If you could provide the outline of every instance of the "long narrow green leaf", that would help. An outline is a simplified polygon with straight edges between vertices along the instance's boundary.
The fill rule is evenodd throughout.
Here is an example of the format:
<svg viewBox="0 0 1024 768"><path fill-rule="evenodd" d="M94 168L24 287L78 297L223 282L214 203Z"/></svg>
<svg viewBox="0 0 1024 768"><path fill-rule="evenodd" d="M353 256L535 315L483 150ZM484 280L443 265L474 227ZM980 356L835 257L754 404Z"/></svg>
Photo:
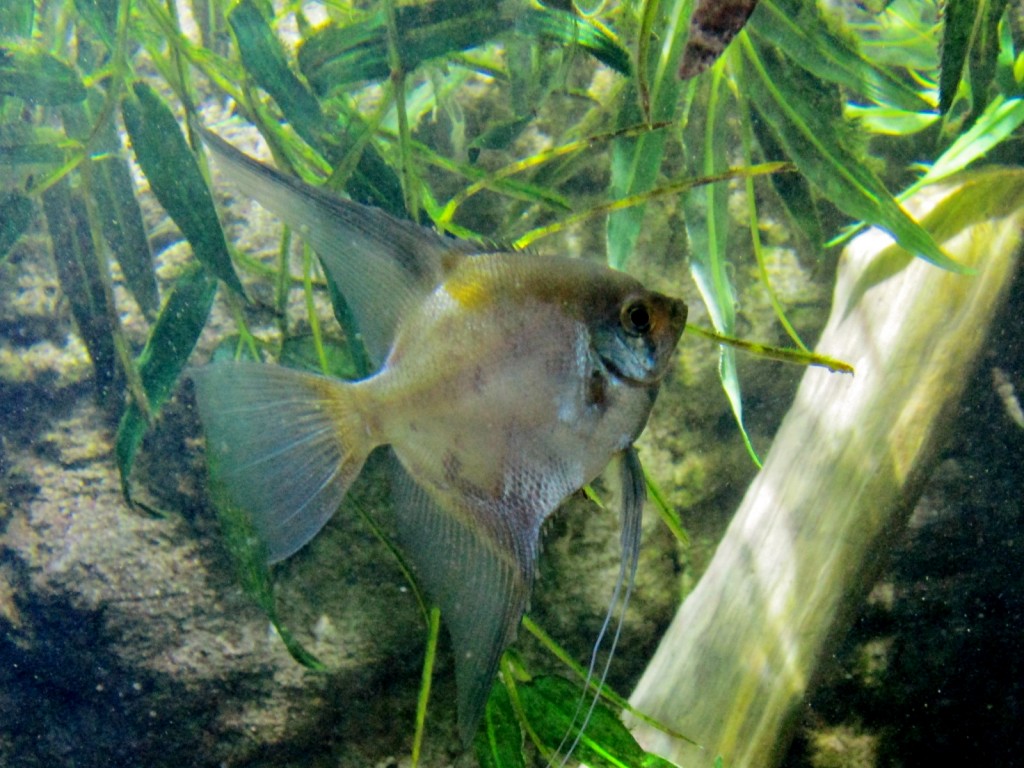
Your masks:
<svg viewBox="0 0 1024 768"><path fill-rule="evenodd" d="M75 9L81 17L108 49L113 49L115 42L117 22L118 3L111 0L74 0Z"/></svg>
<svg viewBox="0 0 1024 768"><path fill-rule="evenodd" d="M791 222L794 233L802 233L807 240L812 251L817 251L824 240L821 225L810 184L804 177L797 173L771 175L770 180ZM760 120L751 120L751 128L763 157L769 160L778 160L785 157L785 152L769 128ZM745 91L738 95L742 99L748 99ZM748 104L747 113L751 110Z"/></svg>
<svg viewBox="0 0 1024 768"><path fill-rule="evenodd" d="M83 104L68 105L61 110L66 132L69 137L85 143L91 140L95 150L88 175L89 191L95 199L105 240L121 267L127 287L147 318L154 318L159 308L159 297L151 250L127 161L123 156L113 114L103 112L103 96L95 91ZM95 123L99 119L103 120L102 126Z"/></svg>
<svg viewBox="0 0 1024 768"><path fill-rule="evenodd" d="M661 47L641 46L648 51L649 61L637 61L638 71L654 72L649 85L650 114L643 115L640 104L640 78L635 78L621 94L618 128L626 128L646 120L656 123L673 120L680 108L679 102L680 84L676 76L676 67L687 36L687 27L692 7L691 0L662 1L659 5L658 21L650 25L652 36L658 33ZM611 147L611 176L609 192L610 199L622 199L648 191L656 184L660 172L667 138L666 131L658 130L633 138L617 139ZM606 231L608 262L613 268L624 268L634 249L639 236L646 206L638 206L610 214L607 220Z"/></svg>
<svg viewBox="0 0 1024 768"><path fill-rule="evenodd" d="M517 686L518 697L532 729L549 750L565 749L575 738L581 725L580 706L581 697L587 698L589 694L573 683L558 676L542 676ZM591 766L608 766L614 768L633 768L637 766L670 765L646 753L639 745L616 715L602 703L598 702L573 753L573 758ZM590 707L588 702L583 711Z"/></svg>
<svg viewBox="0 0 1024 768"><path fill-rule="evenodd" d="M232 265L226 241L214 206L214 202L197 163L171 110L150 86L140 81L133 85L135 99L127 98L121 103L124 121L140 166L149 181L155 196L188 240L197 259L217 277L238 293L244 296L244 291Z"/></svg>
<svg viewBox="0 0 1024 768"><path fill-rule="evenodd" d="M525 759L523 753L523 735L507 689L504 685L496 684L492 688L486 707L483 720L474 738L473 744L475 753L481 768L525 768Z"/></svg>
<svg viewBox="0 0 1024 768"><path fill-rule="evenodd" d="M924 185L944 178L966 167L971 163L985 155L994 147L1011 136L1024 122L1024 98L1005 99L999 95L989 105L968 131L960 135L953 143L935 162L928 171L906 194Z"/></svg>
<svg viewBox="0 0 1024 768"><path fill-rule="evenodd" d="M171 394L204 327L211 308L217 284L200 264L194 264L177 279L137 361L137 366L148 403L154 414L158 412ZM130 475L138 449L148 428L145 417L134 400L126 408L117 431L115 450L124 497L130 501Z"/></svg>
<svg viewBox="0 0 1024 768"><path fill-rule="evenodd" d="M805 69L819 79L840 85L866 98L913 112L930 111L935 108L922 94L888 72L872 63L853 48L848 38L833 33L822 16L818 5L797 0L760 0L758 12L752 17L748 28L762 41L771 43L786 51L793 63Z"/></svg>
<svg viewBox="0 0 1024 768"><path fill-rule="evenodd" d="M4 262L9 251L31 224L35 213L34 207L30 199L18 193L10 193L0 197L0 265Z"/></svg>
<svg viewBox="0 0 1024 768"><path fill-rule="evenodd" d="M941 50L940 97L939 109L945 115L952 106L964 76L969 72L973 109L977 114L988 100L988 88L995 75L999 23L1009 0L948 0L944 6L943 19L943 40Z"/></svg>
<svg viewBox="0 0 1024 768"><path fill-rule="evenodd" d="M611 33L608 29L591 20L550 5L528 7L517 16L516 27L519 33L547 37L566 46L578 46L603 63L623 75L629 75L632 69L629 53Z"/></svg>
<svg viewBox="0 0 1024 768"><path fill-rule="evenodd" d="M240 55L247 72L261 88L271 95L297 133L311 145L318 148L323 145L324 119L318 100L290 69L283 49L266 19L261 13L254 0L241 0L227 16L237 41Z"/></svg>
<svg viewBox="0 0 1024 768"><path fill-rule="evenodd" d="M35 9L33 0L5 0L0 5L0 37L13 37L30 38L33 32Z"/></svg>
<svg viewBox="0 0 1024 768"><path fill-rule="evenodd" d="M395 21L398 33L402 67L410 71L424 61L478 46L511 27L511 21L501 13L498 2L494 0L437 0L416 5L403 5L395 9ZM329 26L310 36L299 51L298 60L301 71L320 95L355 82L386 79L391 71L387 47L385 15L379 12L364 20L341 27Z"/></svg>
<svg viewBox="0 0 1024 768"><path fill-rule="evenodd" d="M810 81L784 62L775 51L766 46L754 45L748 36L742 40L748 75L745 80L750 98L799 169L824 196L845 213L886 230L906 249L937 266L962 273L965 269L945 255L927 232L905 213L878 178L842 141L843 127L832 118L839 113L838 94L834 94L830 104L827 90L823 90L820 83Z"/></svg>
<svg viewBox="0 0 1024 768"><path fill-rule="evenodd" d="M941 57L941 71L939 83L940 94L939 109L943 114L947 113L952 105L964 73L968 56L970 41L980 3L979 0L948 0L945 5L943 16L943 37Z"/></svg>
<svg viewBox="0 0 1024 768"><path fill-rule="evenodd" d="M690 243L690 271L716 328L728 336L734 333L736 300L727 262L727 235L729 222L727 185L719 183L689 192L683 199L687 231ZM719 126L724 122L722 64L718 63L713 70L711 78L704 80L709 89L706 110L702 120L692 121L684 134L688 147L697 148L698 156L691 159L691 167L699 167L699 173L713 175L727 166L726 143L720 140ZM744 426L741 390L739 383L734 349L721 346L719 360L719 376L746 446L755 463L761 465Z"/></svg>
<svg viewBox="0 0 1024 768"><path fill-rule="evenodd" d="M9 44L0 46L0 95L14 96L32 104L55 105L79 102L86 98L86 89L76 70L70 65L55 56L32 45Z"/></svg>
<svg viewBox="0 0 1024 768"><path fill-rule="evenodd" d="M329 125L317 98L291 70L282 45L274 34L269 22L253 0L244 0L234 8L229 17L246 68L257 84L272 96L286 119L303 139L333 165L352 163L355 168L345 183L345 189L354 200L381 207L396 216L406 216L401 185L394 171L382 158L373 144L352 137L366 135L367 129L359 115L349 114L339 118L337 124ZM358 159L353 162L348 156L352 152L358 153ZM348 131L340 130L348 123Z"/></svg>
<svg viewBox="0 0 1024 768"><path fill-rule="evenodd" d="M219 460L215 453L208 452L207 458L210 474L210 496L217 511L223 539L233 562L243 589L264 612L273 625L289 653L297 662L314 671L323 671L325 667L316 656L307 650L281 621L277 612L270 573L266 564L267 555L265 545L255 530L248 513L230 503L219 479Z"/></svg>
<svg viewBox="0 0 1024 768"><path fill-rule="evenodd" d="M159 298L151 249L129 169L125 159L117 154L108 156L97 162L93 179L100 184L93 186L100 209L105 215L102 220L105 239L120 265L126 285L144 314L150 318L156 315L159 307Z"/></svg>
<svg viewBox="0 0 1024 768"><path fill-rule="evenodd" d="M78 193L73 191L66 176L43 193L43 208L52 242L58 277L62 290L69 302L74 319L94 366L97 393L102 403L108 401L119 392L118 365L111 320L111 314L95 248L85 203Z"/></svg>
<svg viewBox="0 0 1024 768"><path fill-rule="evenodd" d="M52 142L39 142L0 144L0 165L37 165L62 166L70 160L70 147L65 147L60 139L56 139Z"/></svg>

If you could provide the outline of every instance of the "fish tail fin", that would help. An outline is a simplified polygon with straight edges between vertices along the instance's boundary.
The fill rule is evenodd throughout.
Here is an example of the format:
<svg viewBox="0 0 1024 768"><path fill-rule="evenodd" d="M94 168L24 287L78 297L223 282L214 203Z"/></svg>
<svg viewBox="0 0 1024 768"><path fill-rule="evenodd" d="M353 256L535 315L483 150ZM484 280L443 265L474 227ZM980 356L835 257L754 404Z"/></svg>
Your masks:
<svg viewBox="0 0 1024 768"><path fill-rule="evenodd" d="M357 387L321 376L254 362L215 363L190 372L205 433L211 473L230 503L250 514L253 526L267 547L269 563L286 558L312 539L333 515L375 445L366 428Z"/></svg>

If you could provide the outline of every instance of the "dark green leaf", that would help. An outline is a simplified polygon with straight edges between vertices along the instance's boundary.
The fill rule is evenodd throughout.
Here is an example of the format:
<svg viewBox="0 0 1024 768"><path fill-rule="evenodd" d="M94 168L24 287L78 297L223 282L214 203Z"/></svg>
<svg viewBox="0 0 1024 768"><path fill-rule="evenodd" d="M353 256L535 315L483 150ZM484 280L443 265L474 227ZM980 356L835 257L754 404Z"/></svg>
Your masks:
<svg viewBox="0 0 1024 768"><path fill-rule="evenodd" d="M284 115L301 137L333 164L341 162L355 142L352 137L365 131L358 116L339 116L337 124L329 129L317 98L290 69L285 52L255 0L242 0L230 14L229 19L236 36L242 58L247 70L259 86L272 96ZM345 184L346 190L354 200L383 208L394 215L404 216L403 197L397 176L371 143L362 147L355 171ZM349 130L338 130L347 123Z"/></svg>
<svg viewBox="0 0 1024 768"><path fill-rule="evenodd" d="M93 190L102 214L102 224L105 238L121 267L126 285L146 317L154 317L159 307L159 297L152 254L127 161L119 155L109 155L96 163Z"/></svg>
<svg viewBox="0 0 1024 768"><path fill-rule="evenodd" d="M57 139L51 143L43 142L0 144L0 165L61 165L67 161L69 154L68 150L60 146Z"/></svg>
<svg viewBox="0 0 1024 768"><path fill-rule="evenodd" d="M83 143L92 139L96 151L89 176L89 191L95 199L105 240L120 264L126 285L147 318L153 318L159 308L159 298L152 256L145 227L127 162L123 156L113 114L103 112L101 94L94 91L84 103L64 107L61 111L67 136ZM106 115L102 125L96 126L97 115Z"/></svg>
<svg viewBox="0 0 1024 768"><path fill-rule="evenodd" d="M659 9L663 12L655 26L676 32L669 40L658 40L652 31L652 41L647 60L638 62L638 70L655 72L656 78L649 87L650 114L643 114L639 106L643 98L636 78L632 78L620 97L618 128L625 128L649 119L656 122L673 120L677 117L680 100L680 83L674 70L674 63L678 62L687 36L687 15L694 5L688 0L673 0L675 2L647 3L646 7ZM653 188L660 172L667 136L666 130L657 130L632 138L617 139L612 145L610 195L611 199L619 199L645 192ZM623 270L634 249L641 228L646 206L638 205L608 215L606 236L608 252L608 263L615 268ZM688 99L683 99L683 110L688 106Z"/></svg>
<svg viewBox="0 0 1024 768"><path fill-rule="evenodd" d="M217 285L201 265L193 264L177 279L137 361L138 371L151 411L156 415L170 395L180 376L209 315ZM126 499L131 499L129 480L135 457L148 426L139 406L133 401L127 407L122 417L116 437L115 452L121 477L122 489Z"/></svg>
<svg viewBox="0 0 1024 768"><path fill-rule="evenodd" d="M972 112L978 115L989 101L988 89L996 74L996 60L999 53L999 22L1008 4L1007 0L948 0L944 7L943 18L943 39L941 51L940 94L940 110L944 115L952 106L965 73L969 72L972 98Z"/></svg>
<svg viewBox="0 0 1024 768"><path fill-rule="evenodd" d="M785 53L791 63L803 68L821 80L842 86L863 97L912 112L933 111L933 105L926 100L923 94L912 88L883 68L868 60L852 46L848 39L832 32L822 16L818 5L797 0L761 0L758 12L751 18L749 29L763 41L776 46Z"/></svg>
<svg viewBox="0 0 1024 768"><path fill-rule="evenodd" d="M495 0L437 0L432 2L415 5L403 5L395 9L395 20L398 33L401 64L409 72L424 61L479 46L510 26ZM326 27L310 37L302 46L298 55L300 69L317 91L322 94L355 82L386 79L390 74L384 12L380 11L365 20L342 27Z"/></svg>
<svg viewBox="0 0 1024 768"><path fill-rule="evenodd" d="M0 46L0 94L17 97L29 103L44 105L55 105L79 102L87 96L85 86L73 67L54 56L33 46L12 45Z"/></svg>
<svg viewBox="0 0 1024 768"><path fill-rule="evenodd" d="M325 669L324 665L296 639L278 617L271 578L266 562L267 554L265 545L254 529L248 513L232 504L218 479L219 460L215 453L208 450L207 457L210 474L210 495L218 514L222 535L244 590L262 609L274 626L286 648L295 660L307 668L317 671Z"/></svg>
<svg viewBox="0 0 1024 768"><path fill-rule="evenodd" d="M947 113L952 105L962 79L969 51L969 44L979 6L986 4L977 0L948 0L945 5L943 16L943 38L941 58L940 89L939 109L943 114Z"/></svg>
<svg viewBox="0 0 1024 768"><path fill-rule="evenodd" d="M819 251L824 238L814 198L807 180L799 174L793 173L772 174L769 179L795 228L806 237L812 250ZM785 153L775 136L761 120L751 120L757 142L766 160L781 160L785 158Z"/></svg>
<svg viewBox="0 0 1024 768"><path fill-rule="evenodd" d="M241 0L230 13L228 19L238 43L240 55L247 71L259 86L273 98L298 134L312 146L320 148L323 143L324 121L318 100L290 69L283 49L266 19L257 6L255 0Z"/></svg>
<svg viewBox="0 0 1024 768"><path fill-rule="evenodd" d="M92 29L109 50L113 48L116 34L118 8L119 0L74 0L75 7L79 14Z"/></svg>
<svg viewBox="0 0 1024 768"><path fill-rule="evenodd" d="M11 248L31 224L34 216L34 207L30 199L18 193L10 193L0 198L0 264L4 261Z"/></svg>
<svg viewBox="0 0 1024 768"><path fill-rule="evenodd" d="M532 113L521 117L517 117L507 121L501 121L490 126L482 133L475 137L468 146L469 150L494 149L506 149L536 117Z"/></svg>
<svg viewBox="0 0 1024 768"><path fill-rule="evenodd" d="M982 6L976 34L972 42L969 58L969 68L971 80L972 100L972 112L978 115L990 101L990 88L995 77L1000 45L999 36L999 24L1008 5L1008 0L987 0Z"/></svg>
<svg viewBox="0 0 1024 768"><path fill-rule="evenodd" d="M578 46L600 61L621 74L628 76L633 70L629 52L606 29L590 20L565 10L546 6L526 7L518 16L516 24L518 31L523 34L545 37L567 46Z"/></svg>
<svg viewBox="0 0 1024 768"><path fill-rule="evenodd" d="M94 366L97 392L101 402L113 402L119 391L120 379L113 335L112 317L98 257L95 251L85 204L80 195L72 190L68 179L64 178L49 188L43 195L43 208L52 242L58 277L63 292L67 298L74 318Z"/></svg>
<svg viewBox="0 0 1024 768"><path fill-rule="evenodd" d="M323 374L314 337L310 335L290 337L283 342L278 363L286 366ZM327 361L327 373L332 376L347 380L359 379L363 376L354 359L352 351L349 346L340 340L324 339L322 342Z"/></svg>
<svg viewBox="0 0 1024 768"><path fill-rule="evenodd" d="M132 86L136 99L127 98L121 103L124 121L140 166L148 179L155 195L188 240L197 259L238 294L245 294L231 262L227 246L211 195L196 161L171 111L151 87L140 81Z"/></svg>
<svg viewBox="0 0 1024 768"><path fill-rule="evenodd" d="M518 694L528 721L542 743L551 750L564 749L575 740L582 718L590 707L591 693L560 677L543 675L517 687ZM649 758L614 712L599 701L592 713L588 724L573 753L575 759L591 766L608 766L612 768L630 768L646 764Z"/></svg>
<svg viewBox="0 0 1024 768"><path fill-rule="evenodd" d="M481 768L525 768L525 761L523 753L523 735L507 690L502 684L496 684L492 688L486 707L482 723L478 729L473 742L474 750Z"/></svg>
<svg viewBox="0 0 1024 768"><path fill-rule="evenodd" d="M942 252L929 234L903 211L881 181L845 143L843 137L844 127L837 117L840 113L839 96L808 77L781 60L772 48L747 44L743 47L749 67L745 80L749 97L803 175L829 200L848 215L879 227L890 233L903 247L937 266L955 271L964 270Z"/></svg>
<svg viewBox="0 0 1024 768"><path fill-rule="evenodd" d="M12 37L31 38L33 30L35 9L33 0L4 0L0 5L0 38Z"/></svg>

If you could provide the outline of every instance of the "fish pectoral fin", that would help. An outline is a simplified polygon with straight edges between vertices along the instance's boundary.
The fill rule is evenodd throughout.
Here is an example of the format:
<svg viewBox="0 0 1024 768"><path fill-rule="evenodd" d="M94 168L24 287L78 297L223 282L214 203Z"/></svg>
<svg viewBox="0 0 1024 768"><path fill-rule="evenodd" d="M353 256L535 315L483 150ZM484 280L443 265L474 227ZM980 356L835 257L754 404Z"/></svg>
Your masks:
<svg viewBox="0 0 1024 768"><path fill-rule="evenodd" d="M514 639L528 602L535 561L535 552L516 555L501 552L486 532L441 509L396 461L395 468L399 478L395 486L400 541L417 577L431 601L438 605L453 644L458 700L458 721L461 738L467 746L472 740L484 711L502 654Z"/></svg>
<svg viewBox="0 0 1024 768"><path fill-rule="evenodd" d="M230 503L250 514L253 526L267 547L269 563L286 558L312 539L335 512L374 446L367 435L350 385L288 368L251 362L215 363L190 372L206 437L208 461L213 480Z"/></svg>

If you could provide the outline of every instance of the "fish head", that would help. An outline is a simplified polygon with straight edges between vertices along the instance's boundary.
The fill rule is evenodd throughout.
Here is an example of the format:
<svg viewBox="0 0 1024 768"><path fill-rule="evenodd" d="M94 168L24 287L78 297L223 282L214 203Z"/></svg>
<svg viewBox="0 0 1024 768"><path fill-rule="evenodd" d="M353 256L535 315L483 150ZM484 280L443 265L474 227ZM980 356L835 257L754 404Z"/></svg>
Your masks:
<svg viewBox="0 0 1024 768"><path fill-rule="evenodd" d="M642 288L639 283L630 290L613 292L614 301L608 302L601 313L592 316L591 337L594 351L610 374L628 385L647 387L657 386L665 374L672 354L685 327L688 310L684 301Z"/></svg>

